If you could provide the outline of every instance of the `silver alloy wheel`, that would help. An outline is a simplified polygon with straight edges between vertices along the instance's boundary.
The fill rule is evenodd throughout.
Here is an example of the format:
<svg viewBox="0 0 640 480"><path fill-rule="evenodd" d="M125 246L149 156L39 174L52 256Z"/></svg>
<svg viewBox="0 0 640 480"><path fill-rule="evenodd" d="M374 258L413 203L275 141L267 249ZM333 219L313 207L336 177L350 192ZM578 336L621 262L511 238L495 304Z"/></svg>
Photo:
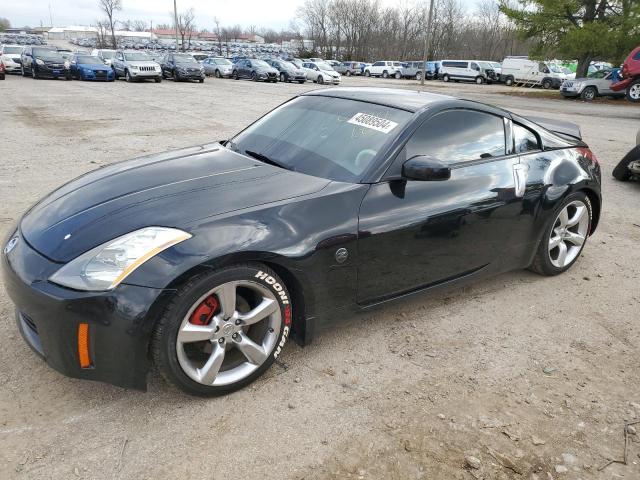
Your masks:
<svg viewBox="0 0 640 480"><path fill-rule="evenodd" d="M640 100L640 83L636 83L629 88L629 97L633 100L637 101Z"/></svg>
<svg viewBox="0 0 640 480"><path fill-rule="evenodd" d="M552 228L548 243L549 258L552 264L558 268L564 268L571 264L579 254L586 239L588 232L590 221L590 217L588 208L584 202L580 200L575 200L564 207L557 217Z"/></svg>
<svg viewBox="0 0 640 480"><path fill-rule="evenodd" d="M282 320L278 301L269 289L253 281L244 280L228 282L214 288L198 299L185 315L178 332L176 345L177 357L182 370L193 380L203 385L214 386L228 385L241 381L250 375L265 362L275 346L281 327ZM196 325L190 322L193 312L211 295L216 295L221 310L216 314L208 325Z"/></svg>

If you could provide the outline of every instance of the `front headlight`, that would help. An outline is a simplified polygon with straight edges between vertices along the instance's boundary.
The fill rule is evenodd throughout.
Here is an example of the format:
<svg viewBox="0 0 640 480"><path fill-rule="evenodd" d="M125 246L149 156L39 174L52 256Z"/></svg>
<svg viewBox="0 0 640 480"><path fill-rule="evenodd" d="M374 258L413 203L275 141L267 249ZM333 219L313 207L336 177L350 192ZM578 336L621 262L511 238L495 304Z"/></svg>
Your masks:
<svg viewBox="0 0 640 480"><path fill-rule="evenodd" d="M101 291L110 290L116 287L129 275L145 262L159 253L168 248L192 237L189 233L176 229L164 227L147 227L122 236L97 247L81 255L64 266L48 279L52 282L67 287L84 291Z"/></svg>
<svg viewBox="0 0 640 480"><path fill-rule="evenodd" d="M138 70L139 67L135 65L131 65L131 67L129 67L133 70Z"/></svg>
<svg viewBox="0 0 640 480"><path fill-rule="evenodd" d="M41 65L45 65L45 62L44 61L40 59L36 59L35 62L36 60L36 64Z"/></svg>

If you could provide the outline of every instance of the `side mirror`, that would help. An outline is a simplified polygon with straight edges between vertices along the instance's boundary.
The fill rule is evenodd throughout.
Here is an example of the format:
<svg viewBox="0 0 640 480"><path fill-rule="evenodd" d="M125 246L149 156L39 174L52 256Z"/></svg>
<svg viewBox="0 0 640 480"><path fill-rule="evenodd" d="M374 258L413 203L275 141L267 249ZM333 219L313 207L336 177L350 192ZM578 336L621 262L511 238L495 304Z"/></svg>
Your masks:
<svg viewBox="0 0 640 480"><path fill-rule="evenodd" d="M451 176L451 168L441 161L433 157L427 156L416 156L406 161L403 165L402 170L402 174L404 178L412 180L427 181L441 181L448 180Z"/></svg>

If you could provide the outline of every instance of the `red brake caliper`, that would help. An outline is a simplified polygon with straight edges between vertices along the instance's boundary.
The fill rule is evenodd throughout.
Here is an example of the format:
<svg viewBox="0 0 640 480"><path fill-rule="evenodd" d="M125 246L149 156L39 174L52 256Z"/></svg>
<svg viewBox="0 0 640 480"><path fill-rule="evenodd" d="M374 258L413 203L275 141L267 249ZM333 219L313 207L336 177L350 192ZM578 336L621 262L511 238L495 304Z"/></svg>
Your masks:
<svg viewBox="0 0 640 480"><path fill-rule="evenodd" d="M195 309L190 318L189 322L195 325L203 326L208 325L219 308L219 302L216 296L212 294L203 300L199 306Z"/></svg>

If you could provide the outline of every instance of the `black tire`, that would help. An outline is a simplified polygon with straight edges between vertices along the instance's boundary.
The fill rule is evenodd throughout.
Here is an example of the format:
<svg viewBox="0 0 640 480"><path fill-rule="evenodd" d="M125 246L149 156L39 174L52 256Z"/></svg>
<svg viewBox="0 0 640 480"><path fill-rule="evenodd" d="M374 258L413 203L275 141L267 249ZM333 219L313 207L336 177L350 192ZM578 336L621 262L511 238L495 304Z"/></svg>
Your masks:
<svg viewBox="0 0 640 480"><path fill-rule="evenodd" d="M38 79L38 75L36 69L37 68L32 67L31 70L31 75L33 79Z"/></svg>
<svg viewBox="0 0 640 480"><path fill-rule="evenodd" d="M174 82L178 82L180 81L180 77L178 73L174 70L172 72L172 78Z"/></svg>
<svg viewBox="0 0 640 480"><path fill-rule="evenodd" d="M547 79L544 79L541 85L543 89L547 90L551 88L552 87L552 83L551 80Z"/></svg>
<svg viewBox="0 0 640 480"><path fill-rule="evenodd" d="M65 80L67 81L72 80L72 76L71 73L67 73L66 75L65 73Z"/></svg>
<svg viewBox="0 0 640 480"><path fill-rule="evenodd" d="M322 85L323 83L324 85L324 79L322 75L319 75L317 78L317 83Z"/></svg>
<svg viewBox="0 0 640 480"><path fill-rule="evenodd" d="M505 80L505 85L508 86L512 86L514 84L514 80L513 77L507 77Z"/></svg>
<svg viewBox="0 0 640 480"><path fill-rule="evenodd" d="M421 81L422 77L422 72L417 72L415 76L415 79L419 81Z"/></svg>
<svg viewBox="0 0 640 480"><path fill-rule="evenodd" d="M631 173L628 168L628 167L631 162L640 160L640 144L628 152L623 158L616 166L613 170L612 174L614 178L620 181L627 181L632 177Z"/></svg>
<svg viewBox="0 0 640 480"><path fill-rule="evenodd" d="M227 394L242 388L254 381L266 371L279 355L288 338L291 327L292 311L289 294L283 281L270 269L262 264L250 263L229 266L212 272L204 273L193 278L185 285L178 289L154 327L151 340L150 350L153 362L163 377L170 383L188 393L206 397ZM219 386L204 385L193 380L183 370L179 362L176 349L178 331L183 320L195 302L213 288L224 283L238 280L249 280L257 283L272 291L279 304L282 321L273 349L269 353L264 363L248 376L235 383ZM282 288L276 292L275 285Z"/></svg>
<svg viewBox="0 0 640 480"><path fill-rule="evenodd" d="M388 78L389 76L388 72L385 70L384 72L383 70L382 77L383 78Z"/></svg>
<svg viewBox="0 0 640 480"><path fill-rule="evenodd" d="M114 80L118 80L119 76L116 69L112 67L112 68L114 75Z"/></svg>
<svg viewBox="0 0 640 480"><path fill-rule="evenodd" d="M162 81L162 77L160 76L161 77L157 77L154 79L155 83L161 83Z"/></svg>
<svg viewBox="0 0 640 480"><path fill-rule="evenodd" d="M442 78L443 81L445 82L449 82L450 80L450 78L448 74L444 74Z"/></svg>
<svg viewBox="0 0 640 480"><path fill-rule="evenodd" d="M239 80L239 76L237 70L234 70L232 74L232 76L234 79L235 80Z"/></svg>
<svg viewBox="0 0 640 480"><path fill-rule="evenodd" d="M584 242L581 247L580 251L572 262L562 268L557 267L551 263L550 255L548 245L548 240L554 227L556 219L563 208L573 201L580 200L587 206L589 217L589 229L586 231L590 231L593 219L593 212L591 202L585 193L581 192L576 192L567 196L556 208L550 218L549 224L545 228L533 261L529 268L533 272L546 276L554 276L564 272L573 266L580 256L587 242L588 236L586 237Z"/></svg>
<svg viewBox="0 0 640 480"><path fill-rule="evenodd" d="M365 77L370 77L371 75L369 70L365 70Z"/></svg>
<svg viewBox="0 0 640 480"><path fill-rule="evenodd" d="M204 83L204 79L202 78L198 80L200 84L201 83Z"/></svg>
<svg viewBox="0 0 640 480"><path fill-rule="evenodd" d="M252 72L251 77L251 81L256 82L258 81L258 78L256 72Z"/></svg>
<svg viewBox="0 0 640 480"><path fill-rule="evenodd" d="M475 80L475 83L479 85L481 85L486 82L482 76L477 76Z"/></svg>
<svg viewBox="0 0 640 480"><path fill-rule="evenodd" d="M23 77L27 77L28 76L26 72L25 71L24 66L21 66L21 73Z"/></svg>
<svg viewBox="0 0 640 480"><path fill-rule="evenodd" d="M221 75L219 70L217 68L215 71L215 74L214 74L216 78L221 78Z"/></svg>
<svg viewBox="0 0 640 480"><path fill-rule="evenodd" d="M352 74L350 70L347 70L345 74L347 75L345 76L351 76Z"/></svg>
<svg viewBox="0 0 640 480"><path fill-rule="evenodd" d="M303 84L306 82L303 80L299 80L298 82L299 84Z"/></svg>
<svg viewBox="0 0 640 480"><path fill-rule="evenodd" d="M126 82L130 83L133 82L133 79L130 74L127 68L125 71L125 78Z"/></svg>
<svg viewBox="0 0 640 480"><path fill-rule="evenodd" d="M626 90L626 98L631 102L636 103L640 102L640 97L637 93L640 89L640 78L638 78L629 85Z"/></svg>
<svg viewBox="0 0 640 480"><path fill-rule="evenodd" d="M400 79L402 78L402 74L400 72L396 72L394 75L395 80L396 79Z"/></svg>
<svg viewBox="0 0 640 480"><path fill-rule="evenodd" d="M589 87L584 88L580 95L582 100L587 101L591 101L595 99L597 95L597 90L596 88L592 86L587 86Z"/></svg>

